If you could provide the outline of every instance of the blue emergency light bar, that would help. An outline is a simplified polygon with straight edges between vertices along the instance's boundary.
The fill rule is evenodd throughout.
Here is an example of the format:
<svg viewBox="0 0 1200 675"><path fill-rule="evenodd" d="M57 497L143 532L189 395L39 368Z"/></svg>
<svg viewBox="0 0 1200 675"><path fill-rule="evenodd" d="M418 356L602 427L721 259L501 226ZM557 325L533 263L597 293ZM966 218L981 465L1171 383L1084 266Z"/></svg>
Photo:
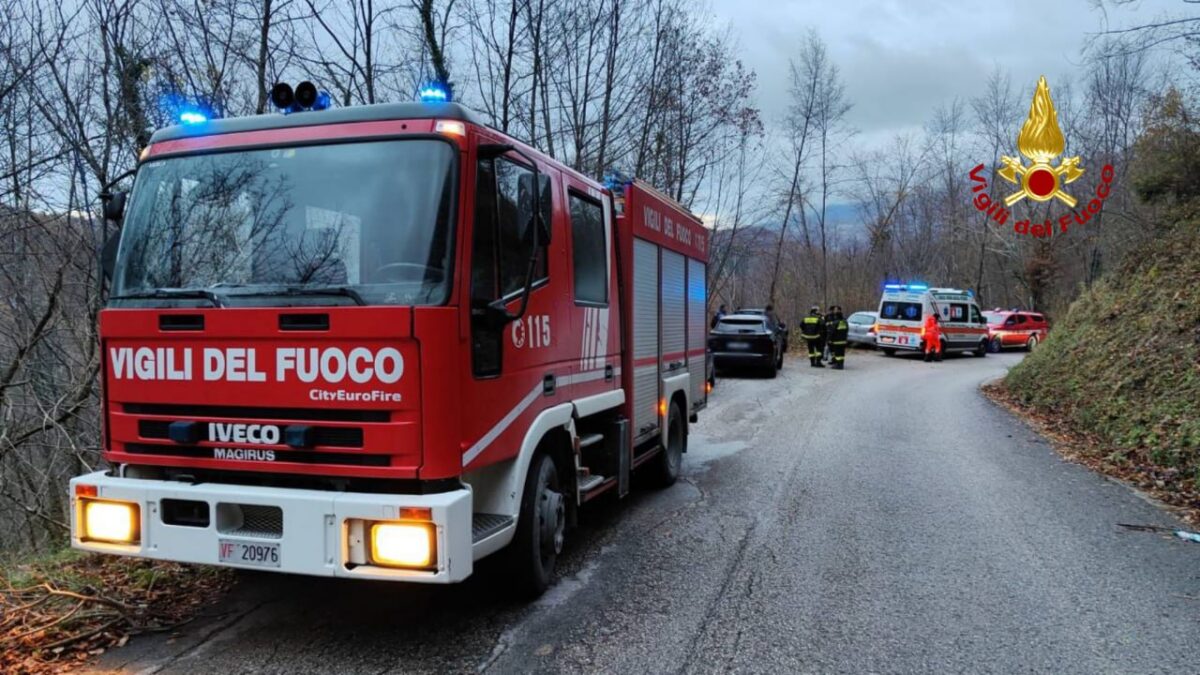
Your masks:
<svg viewBox="0 0 1200 675"><path fill-rule="evenodd" d="M201 112L194 110L184 110L179 115L179 119L180 123L189 125L194 124L199 124L208 121L208 116Z"/></svg>
<svg viewBox="0 0 1200 675"><path fill-rule="evenodd" d="M924 284L909 284L907 288L910 291L923 291L928 290L928 286Z"/></svg>
<svg viewBox="0 0 1200 675"><path fill-rule="evenodd" d="M451 101L451 95L450 88L443 83L434 81L423 84L418 91L418 96L420 101L426 103L445 103Z"/></svg>
<svg viewBox="0 0 1200 675"><path fill-rule="evenodd" d="M901 284L889 284L891 283L883 285L885 290L903 290L904 286Z"/></svg>

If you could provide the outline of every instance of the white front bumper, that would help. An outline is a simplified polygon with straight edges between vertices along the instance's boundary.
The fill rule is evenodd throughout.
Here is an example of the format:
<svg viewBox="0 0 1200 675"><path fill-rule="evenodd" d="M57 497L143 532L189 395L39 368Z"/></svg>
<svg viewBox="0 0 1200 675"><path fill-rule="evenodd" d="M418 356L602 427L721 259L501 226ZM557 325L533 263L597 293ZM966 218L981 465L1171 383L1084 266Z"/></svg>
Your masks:
<svg viewBox="0 0 1200 675"><path fill-rule="evenodd" d="M174 561L240 567L219 561L219 540L242 541L255 544L278 543L280 547L280 566L247 568L312 575L434 583L453 583L467 578L473 571L471 492L467 489L429 495L353 493L204 483L196 485L178 482L116 477L97 472L71 479L71 520L72 546L77 549ZM347 519L378 521L396 520L401 508L429 508L437 534L437 570L404 570L368 565L348 566L350 547ZM98 498L135 502L141 507L141 541L135 545L120 545L80 540L77 485L96 486ZM275 506L282 510L282 530L280 534L247 536L234 531L221 532L216 515L218 504ZM160 505L163 498L204 502L209 505L210 521L207 527L164 524Z"/></svg>

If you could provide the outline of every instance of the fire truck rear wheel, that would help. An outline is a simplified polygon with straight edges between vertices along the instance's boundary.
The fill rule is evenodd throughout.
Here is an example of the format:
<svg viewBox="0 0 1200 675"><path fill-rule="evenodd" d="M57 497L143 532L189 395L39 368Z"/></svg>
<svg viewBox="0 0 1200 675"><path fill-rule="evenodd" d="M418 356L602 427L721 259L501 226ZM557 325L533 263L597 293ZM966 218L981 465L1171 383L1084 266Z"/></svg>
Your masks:
<svg viewBox="0 0 1200 675"><path fill-rule="evenodd" d="M517 530L510 546L510 563L519 594L532 598L541 595L552 583L558 555L562 552L566 523L566 501L561 489L561 480L555 463L549 455L540 452L533 460L526 482Z"/></svg>
<svg viewBox="0 0 1200 675"><path fill-rule="evenodd" d="M671 486L677 481L681 471L683 453L686 451L687 435L686 423L679 408L678 403L674 402L670 405L667 425L668 433L668 441L666 446L653 461L653 480L656 485L663 488Z"/></svg>

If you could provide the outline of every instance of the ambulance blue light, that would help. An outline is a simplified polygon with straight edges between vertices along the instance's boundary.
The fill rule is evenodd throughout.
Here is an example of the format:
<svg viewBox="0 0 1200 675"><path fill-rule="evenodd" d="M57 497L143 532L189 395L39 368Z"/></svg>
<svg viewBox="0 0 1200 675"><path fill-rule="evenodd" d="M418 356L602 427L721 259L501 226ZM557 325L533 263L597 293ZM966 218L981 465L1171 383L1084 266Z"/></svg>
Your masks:
<svg viewBox="0 0 1200 675"><path fill-rule="evenodd" d="M188 110L180 113L179 120L182 124L199 124L208 121L208 116L198 111L192 110Z"/></svg>
<svg viewBox="0 0 1200 675"><path fill-rule="evenodd" d="M901 290L905 287L900 284L885 284L884 287L885 290Z"/></svg>
<svg viewBox="0 0 1200 675"><path fill-rule="evenodd" d="M451 98L450 92L446 86L437 82L432 82L421 86L418 93L420 101L426 103L442 103L449 102Z"/></svg>
<svg viewBox="0 0 1200 675"><path fill-rule="evenodd" d="M928 290L927 285L923 284L908 284L908 290L913 291L923 291Z"/></svg>

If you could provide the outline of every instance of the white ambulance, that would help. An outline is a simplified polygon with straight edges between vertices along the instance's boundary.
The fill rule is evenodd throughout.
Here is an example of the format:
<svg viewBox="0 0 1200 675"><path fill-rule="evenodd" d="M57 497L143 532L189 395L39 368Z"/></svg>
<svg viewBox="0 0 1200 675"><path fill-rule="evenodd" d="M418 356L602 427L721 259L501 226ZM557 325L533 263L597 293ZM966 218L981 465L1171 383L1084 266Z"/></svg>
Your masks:
<svg viewBox="0 0 1200 675"><path fill-rule="evenodd" d="M930 288L924 284L912 283L907 284L887 283L884 288L879 307L879 315L876 325L876 344L889 357L899 350L924 351L924 319L935 312L940 318L942 352L971 351L977 356L985 356L987 352L987 323L972 292L949 288Z"/></svg>

